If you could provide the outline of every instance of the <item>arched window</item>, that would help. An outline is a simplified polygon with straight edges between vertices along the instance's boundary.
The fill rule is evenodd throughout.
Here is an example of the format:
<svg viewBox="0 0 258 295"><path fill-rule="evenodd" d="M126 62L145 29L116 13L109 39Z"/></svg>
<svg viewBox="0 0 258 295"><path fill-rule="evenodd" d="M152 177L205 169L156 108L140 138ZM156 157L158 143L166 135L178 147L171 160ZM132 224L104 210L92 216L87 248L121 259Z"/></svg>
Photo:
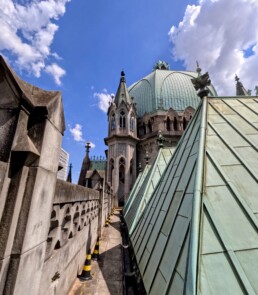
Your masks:
<svg viewBox="0 0 258 295"><path fill-rule="evenodd" d="M115 118L115 114L112 114L110 123L111 125L111 130L115 130L116 126Z"/></svg>
<svg viewBox="0 0 258 295"><path fill-rule="evenodd" d="M131 116L130 119L130 130L134 131L132 130L134 130L135 120L134 116Z"/></svg>
<svg viewBox="0 0 258 295"><path fill-rule="evenodd" d="M183 121L183 130L185 130L187 126L187 122L188 123L185 118L184 116Z"/></svg>
<svg viewBox="0 0 258 295"><path fill-rule="evenodd" d="M125 160L124 158L120 158L119 163L119 181L124 184L125 180Z"/></svg>
<svg viewBox="0 0 258 295"><path fill-rule="evenodd" d="M167 131L170 131L171 129L170 124L171 122L169 117L167 117L166 123L166 127Z"/></svg>
<svg viewBox="0 0 258 295"><path fill-rule="evenodd" d="M125 128L126 127L125 112L122 110L120 113L119 124L120 128Z"/></svg>
<svg viewBox="0 0 258 295"><path fill-rule="evenodd" d="M152 125L150 121L148 123L149 132L152 133Z"/></svg>
<svg viewBox="0 0 258 295"><path fill-rule="evenodd" d="M178 118L174 117L173 125L174 131L177 131L178 129L178 124L177 119Z"/></svg>
<svg viewBox="0 0 258 295"><path fill-rule="evenodd" d="M133 173L133 159L131 159L130 162L130 175L134 174Z"/></svg>

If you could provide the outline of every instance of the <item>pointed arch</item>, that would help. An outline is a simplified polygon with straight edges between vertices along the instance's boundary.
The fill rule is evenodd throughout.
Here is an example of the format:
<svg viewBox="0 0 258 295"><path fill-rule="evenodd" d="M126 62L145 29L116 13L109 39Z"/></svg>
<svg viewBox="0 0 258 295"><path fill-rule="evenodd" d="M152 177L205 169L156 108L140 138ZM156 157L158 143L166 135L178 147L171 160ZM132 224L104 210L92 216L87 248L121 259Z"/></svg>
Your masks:
<svg viewBox="0 0 258 295"><path fill-rule="evenodd" d="M171 121L169 116L167 116L166 123L166 127L167 131L171 131Z"/></svg>
<svg viewBox="0 0 258 295"><path fill-rule="evenodd" d="M124 200L125 182L125 171L126 161L124 157L121 157L119 160L119 181L118 194L119 206L123 206L124 204Z"/></svg>
<svg viewBox="0 0 258 295"><path fill-rule="evenodd" d="M119 127L122 128L126 128L126 115L124 110L122 109L120 112L119 123Z"/></svg>
<svg viewBox="0 0 258 295"><path fill-rule="evenodd" d="M174 131L178 131L178 121L176 117L174 117L173 123L173 127Z"/></svg>

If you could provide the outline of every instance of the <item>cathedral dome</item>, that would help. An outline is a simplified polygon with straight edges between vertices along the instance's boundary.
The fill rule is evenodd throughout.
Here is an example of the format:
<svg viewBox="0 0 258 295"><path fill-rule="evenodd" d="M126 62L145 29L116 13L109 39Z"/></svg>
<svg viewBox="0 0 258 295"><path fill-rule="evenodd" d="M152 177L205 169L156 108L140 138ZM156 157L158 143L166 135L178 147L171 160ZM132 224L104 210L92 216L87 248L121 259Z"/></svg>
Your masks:
<svg viewBox="0 0 258 295"><path fill-rule="evenodd" d="M139 116L141 117L145 112L150 113L154 112L159 109L163 109L168 110L170 107L176 111L184 111L189 105L195 109L196 109L199 103L200 99L197 95L197 93L191 81L192 78L196 78L199 74L197 72L183 71L173 71L160 67L155 67L153 72L135 83L128 89L130 96L134 98ZM209 87L211 96L217 96L216 91L212 85Z"/></svg>

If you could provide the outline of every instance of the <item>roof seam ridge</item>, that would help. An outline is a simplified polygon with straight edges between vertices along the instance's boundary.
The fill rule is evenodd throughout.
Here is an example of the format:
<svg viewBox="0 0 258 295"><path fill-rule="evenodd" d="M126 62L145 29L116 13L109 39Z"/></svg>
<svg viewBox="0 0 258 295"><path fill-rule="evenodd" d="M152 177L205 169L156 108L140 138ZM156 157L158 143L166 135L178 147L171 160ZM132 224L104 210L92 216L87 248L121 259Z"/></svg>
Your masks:
<svg viewBox="0 0 258 295"><path fill-rule="evenodd" d="M213 213L213 210L211 205L207 197L205 197L203 202L206 210L209 216L218 235L221 243L222 243L227 252L229 260L230 260L231 264L232 265L241 281L241 285L245 288L246 292L251 295L255 295L255 294L254 290L249 281L235 253L226 237L226 233L225 233L223 228L220 223L220 221L216 220L215 213Z"/></svg>
<svg viewBox="0 0 258 295"><path fill-rule="evenodd" d="M197 159L196 168L196 175L194 188L193 209L190 233L189 258L189 262L190 264L187 271L186 282L188 282L189 286L186 290L186 295L195 295L197 292L198 284L198 280L197 276L199 265L198 261L199 251L199 243L198 239L200 231L201 215L201 209L202 197L204 182L202 177L204 170L205 147L207 122L208 99L206 95L202 100L202 110L200 127L199 136L199 154Z"/></svg>

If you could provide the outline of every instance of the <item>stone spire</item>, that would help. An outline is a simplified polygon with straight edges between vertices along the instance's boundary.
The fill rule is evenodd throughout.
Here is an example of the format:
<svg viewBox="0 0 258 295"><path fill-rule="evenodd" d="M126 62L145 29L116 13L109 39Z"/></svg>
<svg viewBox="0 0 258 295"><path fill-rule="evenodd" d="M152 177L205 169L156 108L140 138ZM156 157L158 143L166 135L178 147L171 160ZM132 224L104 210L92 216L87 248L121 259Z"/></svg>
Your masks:
<svg viewBox="0 0 258 295"><path fill-rule="evenodd" d="M114 102L118 108L122 101L126 102L124 103L132 104L133 102L129 94L126 86L126 82L124 70L123 72L122 70L121 75L120 82L116 94Z"/></svg>
<svg viewBox="0 0 258 295"><path fill-rule="evenodd" d="M248 96L248 92L247 91L243 85L241 81L240 83L240 78L236 75L235 74L236 88L236 95L239 96Z"/></svg>
<svg viewBox="0 0 258 295"><path fill-rule="evenodd" d="M85 186L86 184L86 174L90 167L90 161L89 154L90 144L88 141L85 146L86 148L86 154L83 161L79 178L78 185Z"/></svg>
<svg viewBox="0 0 258 295"><path fill-rule="evenodd" d="M67 182L73 183L72 182L72 165L70 162L69 168L69 172L67 178Z"/></svg>

